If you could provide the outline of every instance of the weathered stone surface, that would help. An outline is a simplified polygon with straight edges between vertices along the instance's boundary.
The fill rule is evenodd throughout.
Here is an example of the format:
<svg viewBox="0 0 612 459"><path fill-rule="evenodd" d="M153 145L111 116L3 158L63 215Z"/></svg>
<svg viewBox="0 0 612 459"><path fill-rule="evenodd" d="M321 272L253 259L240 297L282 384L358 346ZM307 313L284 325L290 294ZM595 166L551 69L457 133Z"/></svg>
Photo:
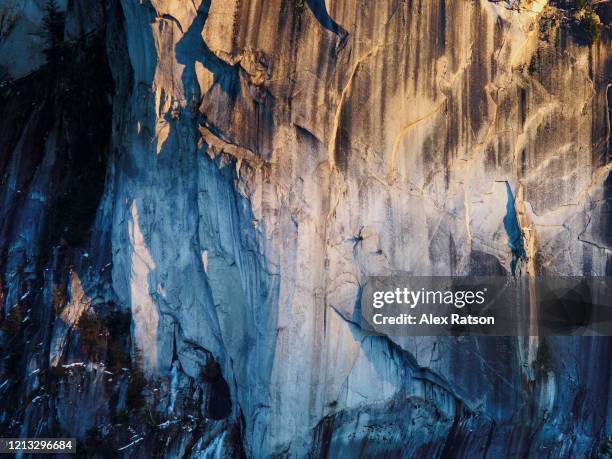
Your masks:
<svg viewBox="0 0 612 459"><path fill-rule="evenodd" d="M3 367L1 432L28 434L64 429L93 449L99 440L125 454L145 457L154 446L169 456L333 456L535 456L572 457L593 455L611 428L611 338L407 338L363 337L354 310L365 277L403 272L419 275L503 274L611 275L610 174L611 31L604 22L598 41L586 45L570 2L409 1L148 1L98 2L75 0L67 5L65 39L74 57L58 68L49 63L2 92L0 227L3 311L30 312L37 322L19 330L33 344ZM75 384L100 403L83 403L82 424L65 408L85 399ZM26 56L11 75L16 78L42 64ZM84 73L80 84L59 76L96 65L97 74ZM78 363L80 383L59 369ZM63 121L75 117L94 120L97 127ZM93 175L84 174L80 157L92 165ZM121 317L131 317L130 334L126 333ZM37 393L45 402L36 406L28 395ZM62 99L62 91L74 91L76 100ZM17 415L9 399L27 408ZM81 195L84 212L71 205ZM128 436L127 423L140 427ZM3 331L3 347L12 338ZM91 45L83 36L100 39Z"/></svg>

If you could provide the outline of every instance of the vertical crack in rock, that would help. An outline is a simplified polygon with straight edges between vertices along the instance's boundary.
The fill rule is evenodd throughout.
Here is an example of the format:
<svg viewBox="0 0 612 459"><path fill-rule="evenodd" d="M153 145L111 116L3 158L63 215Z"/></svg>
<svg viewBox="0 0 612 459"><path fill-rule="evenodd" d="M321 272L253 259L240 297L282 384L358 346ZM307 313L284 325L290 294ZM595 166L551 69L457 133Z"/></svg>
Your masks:
<svg viewBox="0 0 612 459"><path fill-rule="evenodd" d="M517 215L514 196L510 185L507 181L505 182L507 199L506 206L506 214L503 219L504 228L508 237L508 245L512 254L511 266L510 264L512 274L515 276L518 263L526 259L527 255L524 246L523 237L523 233L520 227Z"/></svg>
<svg viewBox="0 0 612 459"><path fill-rule="evenodd" d="M343 129L342 123L343 113L346 109L345 105L358 71L365 61L380 50L381 46L377 45L372 48L358 58L355 62L349 75L347 80L340 93L340 98L337 104L333 121L330 138L328 145L329 156L328 161L333 170L337 165L341 171L345 171L348 166L349 154L346 144L344 149L340 147L342 136L347 134L340 131Z"/></svg>

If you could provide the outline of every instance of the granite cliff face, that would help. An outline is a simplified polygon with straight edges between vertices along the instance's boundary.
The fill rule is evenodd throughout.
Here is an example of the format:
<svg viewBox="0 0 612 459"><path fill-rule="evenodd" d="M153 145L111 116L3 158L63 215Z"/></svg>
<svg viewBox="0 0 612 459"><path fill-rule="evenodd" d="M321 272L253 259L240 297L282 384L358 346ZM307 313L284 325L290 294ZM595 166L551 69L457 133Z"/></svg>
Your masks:
<svg viewBox="0 0 612 459"><path fill-rule="evenodd" d="M0 436L76 436L89 455L196 457L511 457L582 457L600 454L612 430L612 342L610 338L395 338L363 336L355 309L365 277L403 272L419 275L612 275L611 161L612 53L609 5L567 1L343 0L203 0L74 0L56 5L13 0L0 7L0 111L0 247L2 317L0 399Z"/></svg>

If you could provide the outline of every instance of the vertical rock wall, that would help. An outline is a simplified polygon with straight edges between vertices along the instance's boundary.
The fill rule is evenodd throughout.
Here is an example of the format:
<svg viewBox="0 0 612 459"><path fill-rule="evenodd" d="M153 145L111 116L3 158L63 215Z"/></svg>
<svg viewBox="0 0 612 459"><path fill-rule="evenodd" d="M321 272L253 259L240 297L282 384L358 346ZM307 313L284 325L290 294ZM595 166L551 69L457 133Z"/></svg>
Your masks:
<svg viewBox="0 0 612 459"><path fill-rule="evenodd" d="M6 87L0 136L2 183L3 350L19 342L25 351L3 362L1 432L23 435L62 431L76 436L91 453L111 447L125 455L144 456L155 447L167 455L328 456L459 456L548 455L559 457L594 455L610 430L610 338L409 338L363 337L354 311L365 277L403 272L418 275L610 275L610 117L611 47L605 5L597 10L604 23L598 40L590 44L574 2L407 1L227 0L97 2L77 0L67 5L65 37L77 81L64 82L68 63L49 64Z"/></svg>

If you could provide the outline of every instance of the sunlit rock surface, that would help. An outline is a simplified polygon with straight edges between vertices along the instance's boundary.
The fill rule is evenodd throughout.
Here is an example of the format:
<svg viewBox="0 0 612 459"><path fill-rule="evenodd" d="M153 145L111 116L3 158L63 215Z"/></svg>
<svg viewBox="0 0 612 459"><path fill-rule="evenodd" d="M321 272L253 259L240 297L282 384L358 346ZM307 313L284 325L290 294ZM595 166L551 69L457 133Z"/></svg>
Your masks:
<svg viewBox="0 0 612 459"><path fill-rule="evenodd" d="M365 277L403 272L418 275L612 275L611 163L612 57L609 4L595 7L600 35L591 43L575 1L359 1L287 0L249 1L75 0L57 5L66 18L62 42L50 53L44 40L28 40L32 53L17 50L29 28L44 28L45 2L32 9L14 1L0 9L16 26L1 29L2 69L0 143L0 232L3 312L0 432L3 437L75 435L88 454L150 457L153 450L169 457L415 457L596 456L612 430L611 338L395 338L362 336L356 306Z"/></svg>

